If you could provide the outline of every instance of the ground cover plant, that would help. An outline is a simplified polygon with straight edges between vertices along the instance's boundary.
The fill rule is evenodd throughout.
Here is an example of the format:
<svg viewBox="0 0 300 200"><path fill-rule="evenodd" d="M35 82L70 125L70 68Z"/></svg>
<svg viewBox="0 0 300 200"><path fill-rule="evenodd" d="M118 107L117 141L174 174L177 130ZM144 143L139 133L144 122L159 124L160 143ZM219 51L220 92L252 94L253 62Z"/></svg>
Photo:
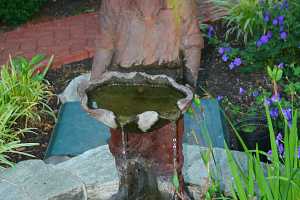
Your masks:
<svg viewBox="0 0 300 200"><path fill-rule="evenodd" d="M43 113L47 113L53 116L51 108L47 104L47 100L50 95L52 95L44 78L51 64L53 57L49 61L47 66L45 68L43 62L45 57L41 55L36 55L30 61L22 57L10 58L10 62L7 64L2 66L1 72L0 93L0 108L1 112L0 117L0 164L10 165L13 164L9 161L7 153L20 153L28 156L28 154L15 151L18 148L37 144L28 143L22 144L20 141L20 135L35 131L34 129L27 126L29 120L34 121L40 120L40 115Z"/></svg>
<svg viewBox="0 0 300 200"><path fill-rule="evenodd" d="M34 14L38 12L40 8L47 0L0 0L0 20L10 25L18 25L23 23L30 19Z"/></svg>
<svg viewBox="0 0 300 200"><path fill-rule="evenodd" d="M299 97L298 93L300 88L299 80L300 64L300 51L299 47L300 39L300 25L299 20L300 2L292 0L273 1L269 0L254 1L246 0L234 5L228 1L225 5L233 5L229 10L229 15L224 18L227 29L225 38L219 38L215 31L213 26L209 25L207 35L209 39L209 43L216 45L220 61L227 65L228 69L228 73L244 73L251 74L260 71L264 74L263 77L266 83L255 88L247 87L249 88L240 87L238 92L241 99L247 102L245 105L232 103L230 97L226 96L219 96L218 99L222 102L224 109L231 117L232 121L237 123L244 119L253 117L266 118L263 109L263 102L265 97L268 97L268 102L274 102L281 101L285 115L290 115L291 107L299 108ZM271 109L271 115L274 120L281 116L278 108L273 106ZM276 131L282 129L283 125L280 121L274 124ZM248 39L239 40L240 36L246 37Z"/></svg>

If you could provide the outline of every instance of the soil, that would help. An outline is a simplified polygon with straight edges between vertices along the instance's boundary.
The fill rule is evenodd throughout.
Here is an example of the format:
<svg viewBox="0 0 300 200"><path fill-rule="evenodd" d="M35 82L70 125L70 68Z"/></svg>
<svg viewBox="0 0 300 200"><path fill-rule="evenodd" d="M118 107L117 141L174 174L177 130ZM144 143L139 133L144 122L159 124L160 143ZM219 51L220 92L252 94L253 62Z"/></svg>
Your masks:
<svg viewBox="0 0 300 200"><path fill-rule="evenodd" d="M252 105L254 101L254 97L252 96L252 92L260 88L270 88L271 86L269 81L267 80L266 73L262 71L257 71L250 73L244 73L240 71L243 66L239 68L232 70L228 68L229 63L224 63L221 58L218 52L218 48L213 45L208 44L208 38L205 38L205 47L202 56L201 65L201 69L199 73L198 86L196 92L202 97L212 97L217 98L218 96L227 97L230 102L234 105L238 105L244 108L248 108ZM231 149L240 150L236 136L231 127L228 126L229 134L229 145ZM219 21L212 24L215 29L218 38L223 41L225 36L224 34L225 26ZM222 101L219 101L221 108L233 124L238 123L240 119L234 119L230 117L230 114L224 105L222 105ZM242 48L238 42L230 44L231 46L238 47ZM239 92L242 87L247 94L241 95ZM229 41L234 41L233 39Z"/></svg>
<svg viewBox="0 0 300 200"><path fill-rule="evenodd" d="M27 156L21 155L16 154L10 155L12 161L17 162L30 159L43 159L45 155L48 145L55 123L55 118L48 114L41 114L41 121L29 123L27 127L34 127L35 134L33 133L28 133L20 138L22 143L38 143L38 146L28 147L24 147L17 150L30 154L34 156L33 158ZM48 105L52 108L56 117L58 116L60 105L58 98L55 94L60 94L69 83L72 79L91 70L92 63L92 59L89 59L78 62L64 65L60 68L55 70L49 70L49 71L46 77L50 84L50 88L54 95L50 97Z"/></svg>

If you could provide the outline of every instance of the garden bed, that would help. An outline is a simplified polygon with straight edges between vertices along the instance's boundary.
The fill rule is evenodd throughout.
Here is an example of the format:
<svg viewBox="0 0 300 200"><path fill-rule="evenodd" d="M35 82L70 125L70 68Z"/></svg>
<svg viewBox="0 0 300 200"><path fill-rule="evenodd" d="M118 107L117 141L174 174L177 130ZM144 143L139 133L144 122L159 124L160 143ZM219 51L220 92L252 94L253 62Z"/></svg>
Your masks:
<svg viewBox="0 0 300 200"><path fill-rule="evenodd" d="M55 115L57 116L60 108L60 104L56 95L61 93L71 80L76 77L87 72L91 69L92 59L88 59L79 62L63 65L60 69L50 70L47 74L46 78L49 82L51 86L51 90L54 94L49 101L49 105L53 110ZM26 133L21 139L22 143L39 143L38 146L27 147L23 147L19 150L25 153L28 153L32 155L37 159L43 159L45 155L48 145L55 123L55 119L49 115L45 114L42 114L40 122L28 124L28 127L34 127L36 134L30 133ZM18 154L11 155L13 162L19 162L23 160L31 159L30 157Z"/></svg>

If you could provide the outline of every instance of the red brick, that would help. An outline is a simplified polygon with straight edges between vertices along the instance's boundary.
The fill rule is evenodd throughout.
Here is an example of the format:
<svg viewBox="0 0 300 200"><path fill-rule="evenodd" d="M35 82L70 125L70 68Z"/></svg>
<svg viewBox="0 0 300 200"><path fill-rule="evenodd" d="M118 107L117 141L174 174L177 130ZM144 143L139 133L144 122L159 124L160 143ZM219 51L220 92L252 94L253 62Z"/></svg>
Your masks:
<svg viewBox="0 0 300 200"><path fill-rule="evenodd" d="M41 54L48 55L49 56L53 54L53 52L51 48L47 47L38 47L37 51L36 52L36 53Z"/></svg>
<svg viewBox="0 0 300 200"><path fill-rule="evenodd" d="M87 47L90 48L95 48L95 39L87 39Z"/></svg>
<svg viewBox="0 0 300 200"><path fill-rule="evenodd" d="M84 49L82 49L82 51L75 53L73 53L68 56L64 58L63 59L63 64L66 64L79 61L83 60L89 57L89 56L88 52Z"/></svg>
<svg viewBox="0 0 300 200"><path fill-rule="evenodd" d="M8 32L6 37L7 41L15 40L21 38L22 37L22 33L19 31L11 31L13 32Z"/></svg>
<svg viewBox="0 0 300 200"><path fill-rule="evenodd" d="M83 28L78 28L74 29L70 29L70 33L71 39L77 39L86 38L85 31Z"/></svg>
<svg viewBox="0 0 300 200"><path fill-rule="evenodd" d="M2 33L0 33L0 45L4 43L6 40L6 34Z"/></svg>
<svg viewBox="0 0 300 200"><path fill-rule="evenodd" d="M85 39L81 39L83 40L78 40L71 43L70 46L70 50L71 54L73 53L77 53L78 51L80 52L85 49L87 45L87 40Z"/></svg>
<svg viewBox="0 0 300 200"><path fill-rule="evenodd" d="M87 48L89 47L85 48L88 52L88 58L90 58L94 57L95 53L95 49L93 48Z"/></svg>
<svg viewBox="0 0 300 200"><path fill-rule="evenodd" d="M39 39L38 42L38 47L49 47L54 46L54 41L53 37L43 37Z"/></svg>
<svg viewBox="0 0 300 200"><path fill-rule="evenodd" d="M37 47L37 41L33 39L30 40L28 39L29 40L25 40L21 41L23 40L20 41L21 49L22 50L27 51L32 50L30 51L35 51Z"/></svg>
<svg viewBox="0 0 300 200"><path fill-rule="evenodd" d="M3 49L11 53L16 51L20 50L20 46L21 46L19 42L13 41L5 43L5 48Z"/></svg>
<svg viewBox="0 0 300 200"><path fill-rule="evenodd" d="M70 54L69 49L69 47L67 46L55 46L51 48L52 52L55 56L55 57L59 57L66 56Z"/></svg>
<svg viewBox="0 0 300 200"><path fill-rule="evenodd" d="M54 34L54 38L56 45L58 41L58 44L62 42L65 42L69 40L70 38L70 34L69 29L63 29L63 30L55 32Z"/></svg>

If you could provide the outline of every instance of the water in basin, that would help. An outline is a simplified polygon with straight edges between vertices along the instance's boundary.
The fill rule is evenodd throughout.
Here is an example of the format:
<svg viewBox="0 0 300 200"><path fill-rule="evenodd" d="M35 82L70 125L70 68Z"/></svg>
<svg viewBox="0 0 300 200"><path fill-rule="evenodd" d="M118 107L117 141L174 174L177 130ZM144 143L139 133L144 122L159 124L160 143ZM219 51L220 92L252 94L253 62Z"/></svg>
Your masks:
<svg viewBox="0 0 300 200"><path fill-rule="evenodd" d="M92 109L99 108L109 110L113 112L117 117L120 123L134 117L138 114L140 114L146 111L155 111L162 117L166 119L173 115L177 115L180 111L177 106L177 101L180 99L185 98L184 94L172 87L164 85L136 85L114 84L108 84L99 86L87 92L88 100L88 107Z"/></svg>

